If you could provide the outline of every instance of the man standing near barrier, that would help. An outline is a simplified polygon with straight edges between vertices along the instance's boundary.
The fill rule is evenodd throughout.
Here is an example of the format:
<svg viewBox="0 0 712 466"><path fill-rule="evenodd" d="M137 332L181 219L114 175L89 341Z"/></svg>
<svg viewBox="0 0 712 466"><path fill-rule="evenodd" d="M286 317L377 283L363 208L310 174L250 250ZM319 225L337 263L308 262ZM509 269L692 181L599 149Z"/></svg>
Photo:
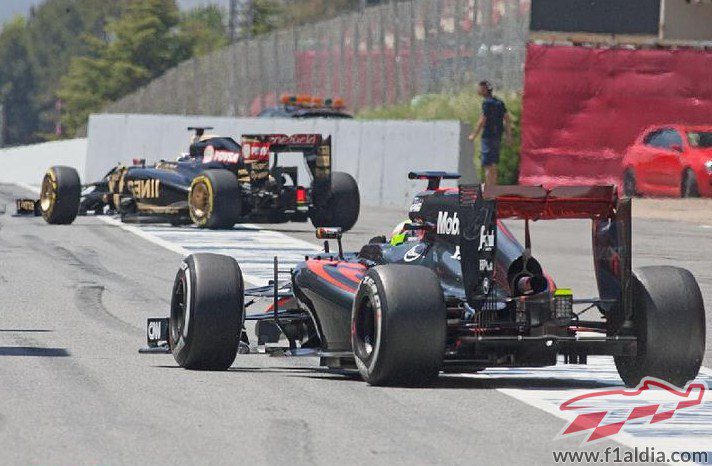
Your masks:
<svg viewBox="0 0 712 466"><path fill-rule="evenodd" d="M497 185L497 166L499 159L502 136L506 131L507 144L511 144L512 139L511 122L504 102L493 95L493 87L489 81L480 81L478 90L478 94L483 97L482 113L475 131L468 139L473 140L482 133L481 146L481 164L485 172L485 185Z"/></svg>

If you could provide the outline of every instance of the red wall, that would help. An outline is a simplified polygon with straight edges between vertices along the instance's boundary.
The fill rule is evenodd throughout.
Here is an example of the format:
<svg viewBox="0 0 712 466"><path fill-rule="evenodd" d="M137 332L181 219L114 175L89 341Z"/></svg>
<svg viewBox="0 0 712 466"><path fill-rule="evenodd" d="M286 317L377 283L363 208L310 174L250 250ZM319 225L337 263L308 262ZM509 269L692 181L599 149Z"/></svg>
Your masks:
<svg viewBox="0 0 712 466"><path fill-rule="evenodd" d="M561 46L550 46L529 44L527 54L522 123L522 151L519 183L532 185L545 184L618 183L622 174L620 162L624 151L646 127L656 124L712 124L712 50L679 49L635 50Z"/></svg>

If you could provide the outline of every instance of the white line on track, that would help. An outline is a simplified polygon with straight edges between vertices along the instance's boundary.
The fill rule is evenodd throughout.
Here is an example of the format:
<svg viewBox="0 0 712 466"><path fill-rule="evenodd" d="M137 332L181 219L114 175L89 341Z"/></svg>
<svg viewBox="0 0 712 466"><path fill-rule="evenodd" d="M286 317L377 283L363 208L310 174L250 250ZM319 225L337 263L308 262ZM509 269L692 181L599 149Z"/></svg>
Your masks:
<svg viewBox="0 0 712 466"><path fill-rule="evenodd" d="M303 260L306 254L313 254L319 250L312 244L274 231L260 229L256 225L242 224L231 230L206 230L193 227L174 227L156 224L144 225L129 225L111 217L97 216L100 220L128 231L146 240L184 256L195 253L205 252L228 255L238 260L245 280L254 285L264 285L273 278L273 257L278 256L280 263L280 269L288 269Z"/></svg>

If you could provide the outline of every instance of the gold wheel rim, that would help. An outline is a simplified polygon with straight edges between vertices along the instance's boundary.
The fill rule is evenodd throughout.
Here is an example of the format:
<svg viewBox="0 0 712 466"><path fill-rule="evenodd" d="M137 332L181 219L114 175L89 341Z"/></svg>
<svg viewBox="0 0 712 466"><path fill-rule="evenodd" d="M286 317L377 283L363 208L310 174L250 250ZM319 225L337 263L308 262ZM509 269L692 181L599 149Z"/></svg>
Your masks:
<svg viewBox="0 0 712 466"><path fill-rule="evenodd" d="M46 212L50 211L56 199L56 195L52 181L49 176L50 175L45 175L42 183L40 201L40 206L42 211Z"/></svg>
<svg viewBox="0 0 712 466"><path fill-rule="evenodd" d="M210 199L210 193L208 188L204 182L198 182L192 187L190 197L190 208L192 217L197 220L201 220L207 217L209 213L211 204Z"/></svg>

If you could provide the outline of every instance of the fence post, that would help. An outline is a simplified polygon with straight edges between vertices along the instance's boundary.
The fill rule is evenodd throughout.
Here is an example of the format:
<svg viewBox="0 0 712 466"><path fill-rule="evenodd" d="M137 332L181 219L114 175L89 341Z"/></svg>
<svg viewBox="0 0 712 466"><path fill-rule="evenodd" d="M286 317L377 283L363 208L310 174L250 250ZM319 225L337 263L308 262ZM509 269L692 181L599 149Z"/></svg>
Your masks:
<svg viewBox="0 0 712 466"><path fill-rule="evenodd" d="M492 26L493 4L492 0L483 0L483 21L482 30L483 32L481 49L484 49L484 51L482 63L483 65L480 79L493 79L491 67L492 67L492 59L491 52L493 28Z"/></svg>
<svg viewBox="0 0 712 466"><path fill-rule="evenodd" d="M418 62L417 47L416 20L416 11L417 3L413 0L409 0L409 47L408 70L409 85L408 96L412 97L417 94L416 83L416 71Z"/></svg>
<svg viewBox="0 0 712 466"><path fill-rule="evenodd" d="M455 52L454 75L453 80L455 88L459 88L465 81L464 77L463 64L466 58L464 52L464 48L462 43L463 31L461 27L461 23L463 19L463 15L462 0L455 0L454 22L455 48Z"/></svg>
<svg viewBox="0 0 712 466"><path fill-rule="evenodd" d="M353 38L353 54L351 60L351 80L348 92L350 105L351 105L353 110L356 111L361 109L361 99L360 86L357 90L357 86L360 84L359 73L361 67L360 50L360 20L363 16L362 12L361 14L353 16L354 33Z"/></svg>
<svg viewBox="0 0 712 466"><path fill-rule="evenodd" d="M368 107L374 108L373 81L371 78L374 74L373 57L373 35L372 26L370 18L366 14L367 38L367 69L366 86Z"/></svg>
<svg viewBox="0 0 712 466"><path fill-rule="evenodd" d="M381 60L380 61L380 71L381 101L378 105L385 105L388 101L388 85L387 68L386 45L385 34L386 36L385 15L385 7L379 7L379 40Z"/></svg>
<svg viewBox="0 0 712 466"><path fill-rule="evenodd" d="M342 16L340 19L340 30L339 51L338 82L338 93L340 98L344 98L345 86L346 62L346 40L348 28L347 25L346 16Z"/></svg>
<svg viewBox="0 0 712 466"><path fill-rule="evenodd" d="M300 35L301 29L297 27L293 26L292 28L293 36L293 42L292 49L293 55L292 59L293 65L293 88L289 91L295 94L299 92L299 84L300 82L298 73L297 66L299 60L300 44Z"/></svg>
<svg viewBox="0 0 712 466"><path fill-rule="evenodd" d="M279 50L279 32L275 31L271 32L273 39L272 43L273 49L273 57L272 76L277 78L274 86L272 86L272 92L274 93L275 99L274 100L275 104L279 102L279 97L282 90L282 79L283 73L281 65L280 67Z"/></svg>
<svg viewBox="0 0 712 466"><path fill-rule="evenodd" d="M312 68L310 88L309 93L313 95L318 91L319 86L317 83L318 79L319 63L319 51L318 49L321 44L321 38L316 24L312 24L311 29L310 51L313 53ZM315 47L313 46L315 43Z"/></svg>
<svg viewBox="0 0 712 466"><path fill-rule="evenodd" d="M400 51L400 43L401 25L399 11L399 2L392 1L392 13L394 28L393 35L394 33L394 58L395 62L394 67L394 75L395 101L399 103L403 95L402 82L402 59Z"/></svg>
<svg viewBox="0 0 712 466"><path fill-rule="evenodd" d="M431 36L430 32L431 24L431 15L432 0L426 0L423 4L424 11L423 24L424 35L423 42L423 53L422 68L420 76L424 76L425 82L422 87L425 94L430 93L432 89L431 50Z"/></svg>
<svg viewBox="0 0 712 466"><path fill-rule="evenodd" d="M436 50L433 58L438 61L432 65L438 77L436 92L442 92L444 88L444 84L451 82L452 78L451 76L447 77L443 76L445 73L445 69L443 68L442 53L442 30L443 8L443 0L437 0L434 2L435 12L435 44Z"/></svg>
<svg viewBox="0 0 712 466"><path fill-rule="evenodd" d="M333 76L336 71L333 42L333 33L334 31L332 27L324 27L325 31L323 36L323 40L320 45L325 55L325 64L327 65L320 68L324 71L324 82L321 87L326 92L322 97L332 96L334 92L333 80Z"/></svg>

